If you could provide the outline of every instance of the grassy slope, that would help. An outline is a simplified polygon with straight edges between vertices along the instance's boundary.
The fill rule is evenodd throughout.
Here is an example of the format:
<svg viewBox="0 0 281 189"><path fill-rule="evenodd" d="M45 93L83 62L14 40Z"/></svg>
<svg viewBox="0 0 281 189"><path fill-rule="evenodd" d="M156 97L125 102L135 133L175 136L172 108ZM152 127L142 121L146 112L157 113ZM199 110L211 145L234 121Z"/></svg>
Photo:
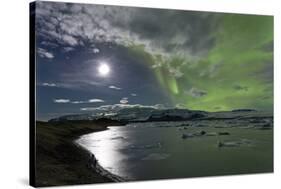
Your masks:
<svg viewBox="0 0 281 189"><path fill-rule="evenodd" d="M89 154L85 151L73 144L73 140L83 134L98 131L105 130L107 125L119 124L117 123L111 123L104 121L96 123L85 122L57 123L53 123L37 122L36 127L36 186L46 186L63 185L78 184L97 183L112 182L111 180L102 176L87 168L87 163L89 159Z"/></svg>

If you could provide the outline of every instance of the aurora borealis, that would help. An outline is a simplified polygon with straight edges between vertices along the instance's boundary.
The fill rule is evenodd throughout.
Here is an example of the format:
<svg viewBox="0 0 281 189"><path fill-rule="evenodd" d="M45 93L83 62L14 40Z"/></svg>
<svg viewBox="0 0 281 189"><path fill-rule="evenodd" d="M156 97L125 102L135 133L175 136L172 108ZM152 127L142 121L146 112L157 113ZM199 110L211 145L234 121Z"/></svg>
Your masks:
<svg viewBox="0 0 281 189"><path fill-rule="evenodd" d="M165 78L165 68L157 70L156 72L163 85L167 86L176 102L179 98L181 103L187 107L212 111L219 110L229 110L243 107L247 107L264 110L268 110L272 109L273 103L273 23L272 17L227 14L221 16L218 27L214 34L215 40L213 47L209 49L207 55L194 62L188 60L185 65L185 60L180 57L173 57L168 63L175 65L178 64L182 66L178 67L184 76L178 78L172 77ZM189 88L186 92L186 87Z"/></svg>
<svg viewBox="0 0 281 189"><path fill-rule="evenodd" d="M211 111L221 111L242 108L249 108L272 111L273 107L273 16L231 14L157 9L79 4L43 2L36 2L37 85L37 107L39 111L39 118L44 119L67 113L77 113L90 107L95 107L118 104L129 105L139 104L150 106L157 105ZM109 76L101 78L96 74L97 66L102 60L108 63L111 69Z"/></svg>

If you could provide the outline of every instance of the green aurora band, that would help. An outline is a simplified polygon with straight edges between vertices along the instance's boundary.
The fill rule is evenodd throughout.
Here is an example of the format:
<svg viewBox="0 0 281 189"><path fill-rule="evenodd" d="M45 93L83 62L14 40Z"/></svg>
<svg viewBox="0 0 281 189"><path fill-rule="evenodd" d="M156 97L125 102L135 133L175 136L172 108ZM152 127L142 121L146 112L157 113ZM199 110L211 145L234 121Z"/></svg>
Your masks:
<svg viewBox="0 0 281 189"><path fill-rule="evenodd" d="M176 106L190 109L194 109L210 111L220 111L244 108L249 108L269 111L273 111L273 16L267 16L248 15L230 14L220 14L217 27L212 34L215 38L214 44L208 52L206 56L199 57L199 60L187 60L179 56L173 56L167 60L160 55L156 55L145 51L143 46L139 45L131 46L130 50L138 56L144 59L150 66L155 64L159 61L168 66L155 67L154 72L159 82L163 87L163 89L168 91L172 101ZM176 77L169 73L169 67L179 68L183 74L181 77Z"/></svg>

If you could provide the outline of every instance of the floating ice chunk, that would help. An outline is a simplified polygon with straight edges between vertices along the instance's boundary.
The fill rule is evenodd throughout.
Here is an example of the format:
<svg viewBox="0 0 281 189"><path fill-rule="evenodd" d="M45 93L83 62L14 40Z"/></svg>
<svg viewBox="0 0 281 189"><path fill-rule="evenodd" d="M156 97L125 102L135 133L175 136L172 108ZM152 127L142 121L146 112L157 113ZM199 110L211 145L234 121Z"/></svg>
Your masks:
<svg viewBox="0 0 281 189"><path fill-rule="evenodd" d="M217 136L219 134L215 132L210 132L205 134L207 135L205 136Z"/></svg>
<svg viewBox="0 0 281 189"><path fill-rule="evenodd" d="M202 131L194 133L186 133L182 134L182 139L190 138L194 137L198 137L202 136L206 134L206 131L203 131L202 129Z"/></svg>
<svg viewBox="0 0 281 189"><path fill-rule="evenodd" d="M182 134L182 139L190 138L194 137L194 134L190 133L186 134Z"/></svg>
<svg viewBox="0 0 281 189"><path fill-rule="evenodd" d="M252 141L248 139L240 139L242 140L232 141L228 141L224 142L220 141L219 140L218 145L219 149L221 147L237 147L244 146L249 147L253 146L253 141Z"/></svg>
<svg viewBox="0 0 281 189"><path fill-rule="evenodd" d="M220 142L218 143L218 147L236 147L240 146L240 143L235 141L231 141L233 142Z"/></svg>

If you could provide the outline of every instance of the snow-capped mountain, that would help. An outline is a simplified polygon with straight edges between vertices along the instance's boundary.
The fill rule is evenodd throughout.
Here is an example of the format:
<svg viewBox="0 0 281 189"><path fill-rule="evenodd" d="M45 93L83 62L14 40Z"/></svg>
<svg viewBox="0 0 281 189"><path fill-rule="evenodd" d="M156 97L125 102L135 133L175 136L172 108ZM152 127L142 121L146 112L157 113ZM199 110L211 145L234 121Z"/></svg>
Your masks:
<svg viewBox="0 0 281 189"><path fill-rule="evenodd" d="M102 118L106 118L114 120L125 121L149 121L172 120L183 120L196 117L200 117L204 116L207 112L199 111L193 111L186 109L161 109L153 107L145 107L136 106L132 107L128 107L108 110L98 111L94 111L91 113L84 114L70 115L63 116L53 119L49 120L52 122L64 121L81 120L96 120Z"/></svg>

